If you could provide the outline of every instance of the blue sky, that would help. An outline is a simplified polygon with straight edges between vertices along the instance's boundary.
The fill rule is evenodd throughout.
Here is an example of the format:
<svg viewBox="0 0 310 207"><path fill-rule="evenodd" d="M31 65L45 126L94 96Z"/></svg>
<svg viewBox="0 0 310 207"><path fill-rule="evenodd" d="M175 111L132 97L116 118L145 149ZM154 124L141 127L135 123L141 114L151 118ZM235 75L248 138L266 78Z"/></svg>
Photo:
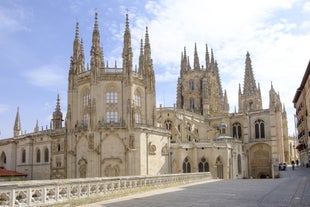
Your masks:
<svg viewBox="0 0 310 207"><path fill-rule="evenodd" d="M55 108L57 93L60 95L62 112L66 114L67 94L67 81L70 59L72 52L76 21L80 26L80 35L83 39L86 61L89 62L90 44L94 21L94 13L98 11L101 40L105 59L112 66L116 60L121 67L121 54L126 10L128 10L135 63L139 54L140 39L144 37L146 25L149 30L153 61L156 75L157 105L171 106L175 103L176 91L176 84L179 73L181 52L185 46L193 64L193 50L196 42L201 64L204 66L205 44L212 48L219 67L223 88L227 90L231 112L238 104L238 87L239 83L243 84L245 54L250 51L256 82L260 83L263 99L263 108L269 108L269 92L272 82L275 89L279 93L287 111L289 124L289 133L294 134L293 106L292 101L296 90L299 86L310 58L310 2L303 0L237 0L233 1L225 0L160 0L156 1L142 0L66 0L53 0L49 1L35 0L2 0L0 4L0 57L1 67L0 86L1 90L0 107L0 139L11 137L13 133L13 128L17 107L20 111L22 131L32 132L38 119L39 127L49 125L52 113Z"/></svg>

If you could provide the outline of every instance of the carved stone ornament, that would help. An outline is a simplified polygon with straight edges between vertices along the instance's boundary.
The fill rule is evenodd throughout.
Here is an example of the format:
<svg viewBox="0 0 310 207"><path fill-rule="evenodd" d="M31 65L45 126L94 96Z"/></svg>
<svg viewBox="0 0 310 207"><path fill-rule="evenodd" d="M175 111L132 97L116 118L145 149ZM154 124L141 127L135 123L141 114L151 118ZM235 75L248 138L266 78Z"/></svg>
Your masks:
<svg viewBox="0 0 310 207"><path fill-rule="evenodd" d="M87 160L85 158L81 158L78 162L79 168L80 178L86 178L87 170Z"/></svg>
<svg viewBox="0 0 310 207"><path fill-rule="evenodd" d="M168 147L167 142L162 148L161 152L162 156L167 156L168 154Z"/></svg>
<svg viewBox="0 0 310 207"><path fill-rule="evenodd" d="M149 142L148 149L149 147L148 151L149 149L149 155L155 155L156 153L156 147L153 143L152 145L152 142Z"/></svg>

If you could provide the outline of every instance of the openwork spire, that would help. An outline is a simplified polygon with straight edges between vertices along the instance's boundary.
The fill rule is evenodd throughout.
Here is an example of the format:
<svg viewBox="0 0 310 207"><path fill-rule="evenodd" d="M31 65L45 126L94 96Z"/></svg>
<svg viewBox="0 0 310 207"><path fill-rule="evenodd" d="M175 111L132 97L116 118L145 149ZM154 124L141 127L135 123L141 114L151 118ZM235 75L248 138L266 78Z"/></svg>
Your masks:
<svg viewBox="0 0 310 207"><path fill-rule="evenodd" d="M257 89L257 87L255 81L252 67L251 60L249 52L248 51L246 55L245 66L244 84L244 86L243 91L244 95L250 95L254 93Z"/></svg>
<svg viewBox="0 0 310 207"><path fill-rule="evenodd" d="M75 40L79 40L79 24L80 23L76 22L76 26L75 35Z"/></svg>
<svg viewBox="0 0 310 207"><path fill-rule="evenodd" d="M199 70L200 69L199 58L198 56L196 43L195 42L194 55L194 70Z"/></svg>
<svg viewBox="0 0 310 207"><path fill-rule="evenodd" d="M205 59L206 65L206 69L208 69L210 62L210 60L208 48L207 43L206 45L206 52Z"/></svg>
<svg viewBox="0 0 310 207"><path fill-rule="evenodd" d="M129 23L128 13L126 13L126 23L124 35L124 43L122 56L123 60L123 68L125 73L130 74L131 74L132 70L132 57L133 59L131 44L131 36L130 32Z"/></svg>
<svg viewBox="0 0 310 207"><path fill-rule="evenodd" d="M239 89L239 112L245 112L257 110L261 110L262 108L262 102L259 84L257 88L253 72L251 60L249 52L247 52L246 56L245 65L244 82L243 89L243 93L240 92L240 86Z"/></svg>

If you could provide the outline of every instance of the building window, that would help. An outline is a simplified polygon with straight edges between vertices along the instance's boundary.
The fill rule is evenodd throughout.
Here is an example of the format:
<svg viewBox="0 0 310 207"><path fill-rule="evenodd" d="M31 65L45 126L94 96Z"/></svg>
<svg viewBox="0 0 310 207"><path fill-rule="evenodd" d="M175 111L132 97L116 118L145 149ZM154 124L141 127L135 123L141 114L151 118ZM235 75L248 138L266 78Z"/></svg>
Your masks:
<svg viewBox="0 0 310 207"><path fill-rule="evenodd" d="M199 172L209 172L209 165L205 158L203 157L198 165Z"/></svg>
<svg viewBox="0 0 310 207"><path fill-rule="evenodd" d="M0 162L0 166L4 166L2 165L6 164L6 156L4 152L1 153Z"/></svg>
<svg viewBox="0 0 310 207"><path fill-rule="evenodd" d="M256 120L255 123L255 138L257 139L261 138L265 138L264 122L265 121L258 119L260 120Z"/></svg>
<svg viewBox="0 0 310 207"><path fill-rule="evenodd" d="M190 173L191 172L191 168L190 163L188 157L186 157L183 162L183 173Z"/></svg>
<svg viewBox="0 0 310 207"><path fill-rule="evenodd" d="M134 102L136 107L140 107L141 105L141 97L139 95L135 94L135 102Z"/></svg>
<svg viewBox="0 0 310 207"><path fill-rule="evenodd" d="M190 108L192 111L195 107L194 100L192 97L190 100Z"/></svg>
<svg viewBox="0 0 310 207"><path fill-rule="evenodd" d="M41 154L40 149L37 149L36 154L36 161L38 164L41 160Z"/></svg>
<svg viewBox="0 0 310 207"><path fill-rule="evenodd" d="M58 152L62 151L61 150L61 145L59 143L57 147Z"/></svg>
<svg viewBox="0 0 310 207"><path fill-rule="evenodd" d="M165 122L165 126L167 130L171 130L172 128L172 122L170 120L166 120Z"/></svg>
<svg viewBox="0 0 310 207"><path fill-rule="evenodd" d="M107 111L106 113L106 117L107 123L118 123L118 112L116 111Z"/></svg>
<svg viewBox="0 0 310 207"><path fill-rule="evenodd" d="M49 162L49 152L48 148L45 148L44 153L44 162Z"/></svg>
<svg viewBox="0 0 310 207"><path fill-rule="evenodd" d="M190 90L192 90L193 92L194 88L194 80L190 80L189 82L189 86Z"/></svg>
<svg viewBox="0 0 310 207"><path fill-rule="evenodd" d="M85 94L84 96L83 94L83 106L88 106L89 102L89 94Z"/></svg>
<svg viewBox="0 0 310 207"><path fill-rule="evenodd" d="M21 162L24 163L26 162L26 150L24 149L22 149L22 153Z"/></svg>
<svg viewBox="0 0 310 207"><path fill-rule="evenodd" d="M107 92L106 95L106 103L117 103L118 101L118 93L116 92L109 91L111 92Z"/></svg>
<svg viewBox="0 0 310 207"><path fill-rule="evenodd" d="M84 126L88 126L88 114L84 114L83 117L83 124Z"/></svg>
<svg viewBox="0 0 310 207"><path fill-rule="evenodd" d="M241 156L242 155L238 154L238 174L241 174L242 170L241 160Z"/></svg>
<svg viewBox="0 0 310 207"><path fill-rule="evenodd" d="M141 123L141 114L138 112L136 112L135 115L135 123Z"/></svg>
<svg viewBox="0 0 310 207"><path fill-rule="evenodd" d="M239 139L241 138L242 134L241 128L241 124L237 122L238 123L234 123L233 126L233 137Z"/></svg>

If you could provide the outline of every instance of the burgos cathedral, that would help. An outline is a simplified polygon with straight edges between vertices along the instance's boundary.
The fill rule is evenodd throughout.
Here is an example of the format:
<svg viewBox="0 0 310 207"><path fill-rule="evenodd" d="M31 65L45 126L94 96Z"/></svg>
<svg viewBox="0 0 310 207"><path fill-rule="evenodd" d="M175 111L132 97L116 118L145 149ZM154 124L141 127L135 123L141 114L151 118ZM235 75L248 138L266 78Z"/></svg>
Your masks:
<svg viewBox="0 0 310 207"><path fill-rule="evenodd" d="M156 108L155 72L154 72L148 28L146 28L145 37L142 41L136 70L133 66L130 26L127 13L124 35L121 67L109 66L104 60L103 50L100 44L100 37L97 12L96 12L92 36L89 67L85 65L83 42L79 36L79 23L76 24L72 55L68 72L67 113L64 117L61 111L59 95L57 97L55 111L53 112L50 129L39 129L38 124L32 133L22 134L19 109L16 115L14 130L14 137L0 140L0 166L4 169L26 174L28 180L41 179L76 178L141 175L154 175L172 173L211 172L214 178L226 179L279 177L278 162L288 162L289 157L287 117L279 96L271 85L269 93L269 109L263 109L260 86L255 80L249 52L245 57L245 68L243 85L239 84L238 109L230 113L226 91L222 87L218 66L212 51L207 46L204 57L205 65L201 67L196 44L194 45L193 66L185 48L182 52L181 62L176 94L177 99L175 106Z"/></svg>

